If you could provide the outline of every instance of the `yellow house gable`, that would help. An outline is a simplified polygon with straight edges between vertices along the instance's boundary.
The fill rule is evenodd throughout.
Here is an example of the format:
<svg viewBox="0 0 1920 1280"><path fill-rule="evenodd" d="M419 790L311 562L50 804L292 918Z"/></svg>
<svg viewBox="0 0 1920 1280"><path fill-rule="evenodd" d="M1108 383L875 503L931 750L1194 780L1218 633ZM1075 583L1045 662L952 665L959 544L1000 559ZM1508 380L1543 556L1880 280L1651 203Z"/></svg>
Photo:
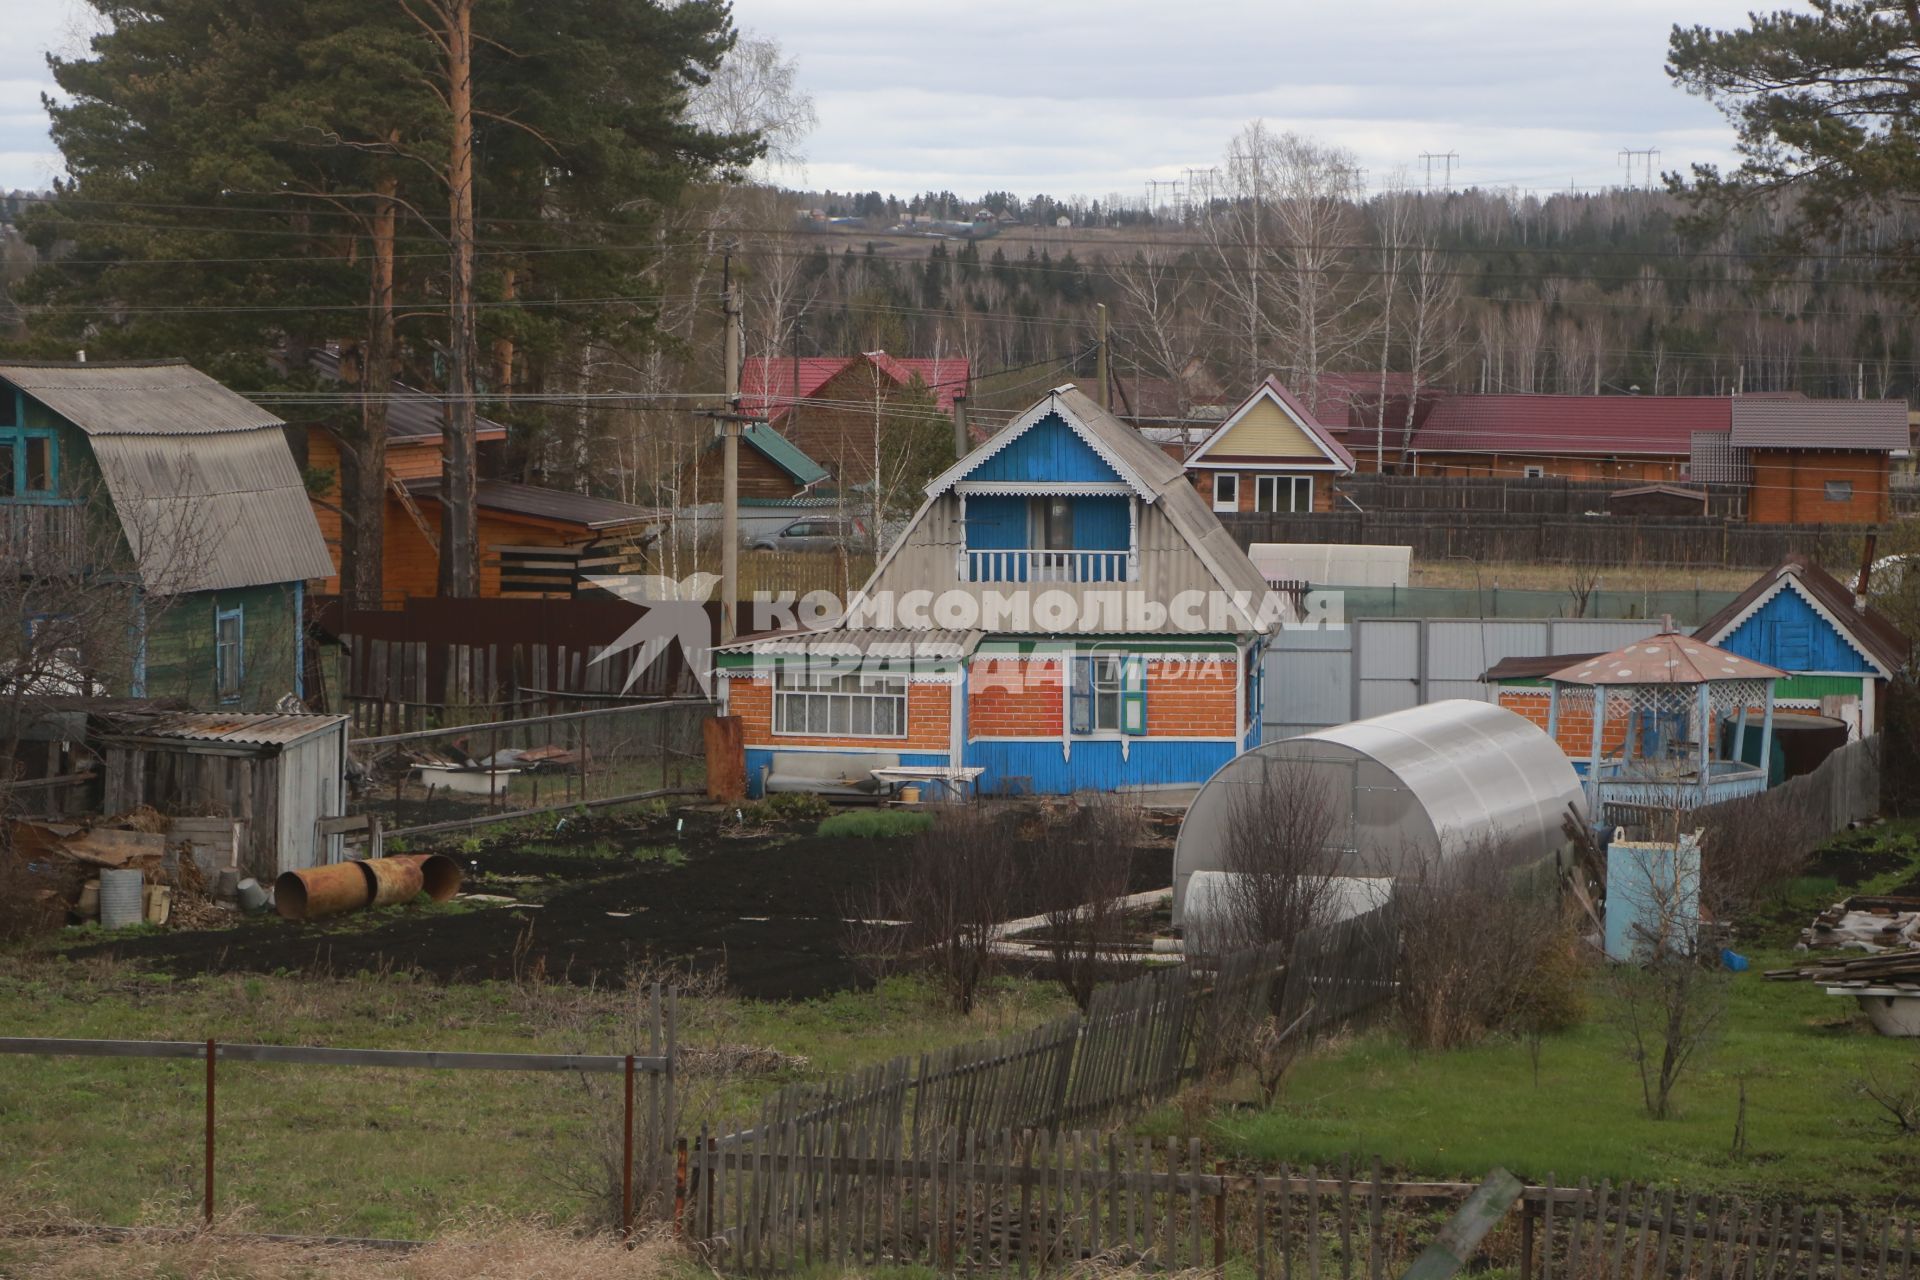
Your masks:
<svg viewBox="0 0 1920 1280"><path fill-rule="evenodd" d="M1247 461L1308 459L1308 466L1339 465L1285 409L1269 395L1260 395L1197 456L1189 460L1189 465L1203 465L1210 461Z"/></svg>

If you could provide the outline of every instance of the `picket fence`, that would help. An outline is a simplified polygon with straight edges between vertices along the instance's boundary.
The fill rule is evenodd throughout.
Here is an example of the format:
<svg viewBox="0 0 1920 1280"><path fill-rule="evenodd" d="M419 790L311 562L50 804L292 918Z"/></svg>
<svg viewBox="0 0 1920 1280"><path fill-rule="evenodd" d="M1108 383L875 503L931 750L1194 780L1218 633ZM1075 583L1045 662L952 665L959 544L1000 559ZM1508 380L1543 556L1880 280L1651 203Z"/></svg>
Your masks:
<svg viewBox="0 0 1920 1280"><path fill-rule="evenodd" d="M1378 1280L1402 1274L1429 1245L1458 1246L1445 1221L1474 1190L1474 1184L1390 1181L1375 1160L1370 1173L1282 1166L1277 1173L1231 1173L1194 1139L1157 1141L1083 1132L1012 1131L970 1138L948 1134L919 1155L902 1154L895 1134L839 1125L828 1131L802 1129L750 1150L698 1145L690 1152L681 1197L681 1230L717 1270L730 1274L784 1274L813 1268L922 1265L944 1273L1034 1274L1062 1268L1225 1269L1230 1263L1260 1280ZM1462 1261L1471 1270L1503 1269L1523 1280L1917 1280L1914 1223L1885 1216L1682 1192L1669 1185L1556 1184L1525 1186L1499 1223Z"/></svg>

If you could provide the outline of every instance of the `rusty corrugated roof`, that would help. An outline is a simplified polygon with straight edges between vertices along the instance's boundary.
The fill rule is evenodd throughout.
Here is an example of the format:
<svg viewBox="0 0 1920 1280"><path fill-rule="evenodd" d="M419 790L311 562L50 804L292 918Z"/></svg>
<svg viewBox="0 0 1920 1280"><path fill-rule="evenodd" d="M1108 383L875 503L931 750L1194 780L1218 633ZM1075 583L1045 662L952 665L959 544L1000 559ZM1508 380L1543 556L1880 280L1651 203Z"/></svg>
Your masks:
<svg viewBox="0 0 1920 1280"><path fill-rule="evenodd" d="M345 716L320 714L180 712L138 722L129 722L120 730L129 736L197 741L224 742L240 745L287 745L346 722Z"/></svg>

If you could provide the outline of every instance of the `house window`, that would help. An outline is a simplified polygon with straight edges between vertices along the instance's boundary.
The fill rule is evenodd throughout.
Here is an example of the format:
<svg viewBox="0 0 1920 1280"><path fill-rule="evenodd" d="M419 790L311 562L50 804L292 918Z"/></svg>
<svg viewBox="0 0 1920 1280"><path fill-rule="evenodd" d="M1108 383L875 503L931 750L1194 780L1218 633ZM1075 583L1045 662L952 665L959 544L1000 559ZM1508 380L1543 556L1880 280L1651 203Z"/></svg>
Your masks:
<svg viewBox="0 0 1920 1280"><path fill-rule="evenodd" d="M1229 512L1238 510L1238 474L1230 472L1216 472L1213 477L1213 509L1217 512Z"/></svg>
<svg viewBox="0 0 1920 1280"><path fill-rule="evenodd" d="M1523 478L1532 479L1536 479L1545 478L1546 473L1544 466L1538 465L1528 465L1523 468Z"/></svg>
<svg viewBox="0 0 1920 1280"><path fill-rule="evenodd" d="M1852 502L1854 489L1852 480L1827 480L1824 485L1825 499L1830 502Z"/></svg>
<svg viewBox="0 0 1920 1280"><path fill-rule="evenodd" d="M1144 672L1145 659L1137 655L1100 654L1073 659L1070 729L1075 736L1095 736L1116 734L1141 735L1146 732Z"/></svg>
<svg viewBox="0 0 1920 1280"><path fill-rule="evenodd" d="M221 609L216 606L215 617L215 663L216 695L223 701L235 701L240 697L244 680L244 608Z"/></svg>
<svg viewBox="0 0 1920 1280"><path fill-rule="evenodd" d="M1070 550L1074 548L1074 527L1072 502L1069 498L1054 496L1037 499L1034 505L1035 547L1046 550Z"/></svg>
<svg viewBox="0 0 1920 1280"><path fill-rule="evenodd" d="M1263 475L1256 477L1255 511L1269 513L1310 512L1313 508L1313 478L1308 476Z"/></svg>
<svg viewBox="0 0 1920 1280"><path fill-rule="evenodd" d="M57 496L58 488L57 440L51 430L0 426L0 499L50 499ZM0 403L6 403L8 396L0 391Z"/></svg>
<svg viewBox="0 0 1920 1280"><path fill-rule="evenodd" d="M860 673L815 674L783 668L775 674L774 733L784 735L889 738L905 738L907 730L907 678L900 675Z"/></svg>

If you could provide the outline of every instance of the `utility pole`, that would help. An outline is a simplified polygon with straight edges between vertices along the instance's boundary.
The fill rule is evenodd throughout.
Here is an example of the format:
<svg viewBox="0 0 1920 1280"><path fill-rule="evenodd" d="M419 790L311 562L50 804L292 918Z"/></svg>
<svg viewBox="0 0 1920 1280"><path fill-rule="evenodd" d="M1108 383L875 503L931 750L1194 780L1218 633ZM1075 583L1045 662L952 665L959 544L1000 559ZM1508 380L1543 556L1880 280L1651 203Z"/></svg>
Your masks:
<svg viewBox="0 0 1920 1280"><path fill-rule="evenodd" d="M1428 191L1433 190L1433 168L1436 161L1442 162L1444 175L1442 191L1451 191L1451 169L1459 159L1458 152L1451 151L1444 153L1425 152L1418 157L1425 163L1426 180L1425 185Z"/></svg>
<svg viewBox="0 0 1920 1280"><path fill-rule="evenodd" d="M723 508L722 595L719 638L723 644L736 638L740 539L738 509L739 468L739 442L742 427L740 377L741 317L736 288L731 279L730 256L724 261L724 363L727 404L721 420L723 435Z"/></svg>
<svg viewBox="0 0 1920 1280"><path fill-rule="evenodd" d="M1110 410L1109 371L1109 354L1107 320L1107 309L1105 304L1096 304L1097 345L1096 376L1098 387L1098 402L1102 408Z"/></svg>
<svg viewBox="0 0 1920 1280"><path fill-rule="evenodd" d="M953 426L955 457L956 461L970 453L971 448L967 416L967 397L964 387L953 399Z"/></svg>

